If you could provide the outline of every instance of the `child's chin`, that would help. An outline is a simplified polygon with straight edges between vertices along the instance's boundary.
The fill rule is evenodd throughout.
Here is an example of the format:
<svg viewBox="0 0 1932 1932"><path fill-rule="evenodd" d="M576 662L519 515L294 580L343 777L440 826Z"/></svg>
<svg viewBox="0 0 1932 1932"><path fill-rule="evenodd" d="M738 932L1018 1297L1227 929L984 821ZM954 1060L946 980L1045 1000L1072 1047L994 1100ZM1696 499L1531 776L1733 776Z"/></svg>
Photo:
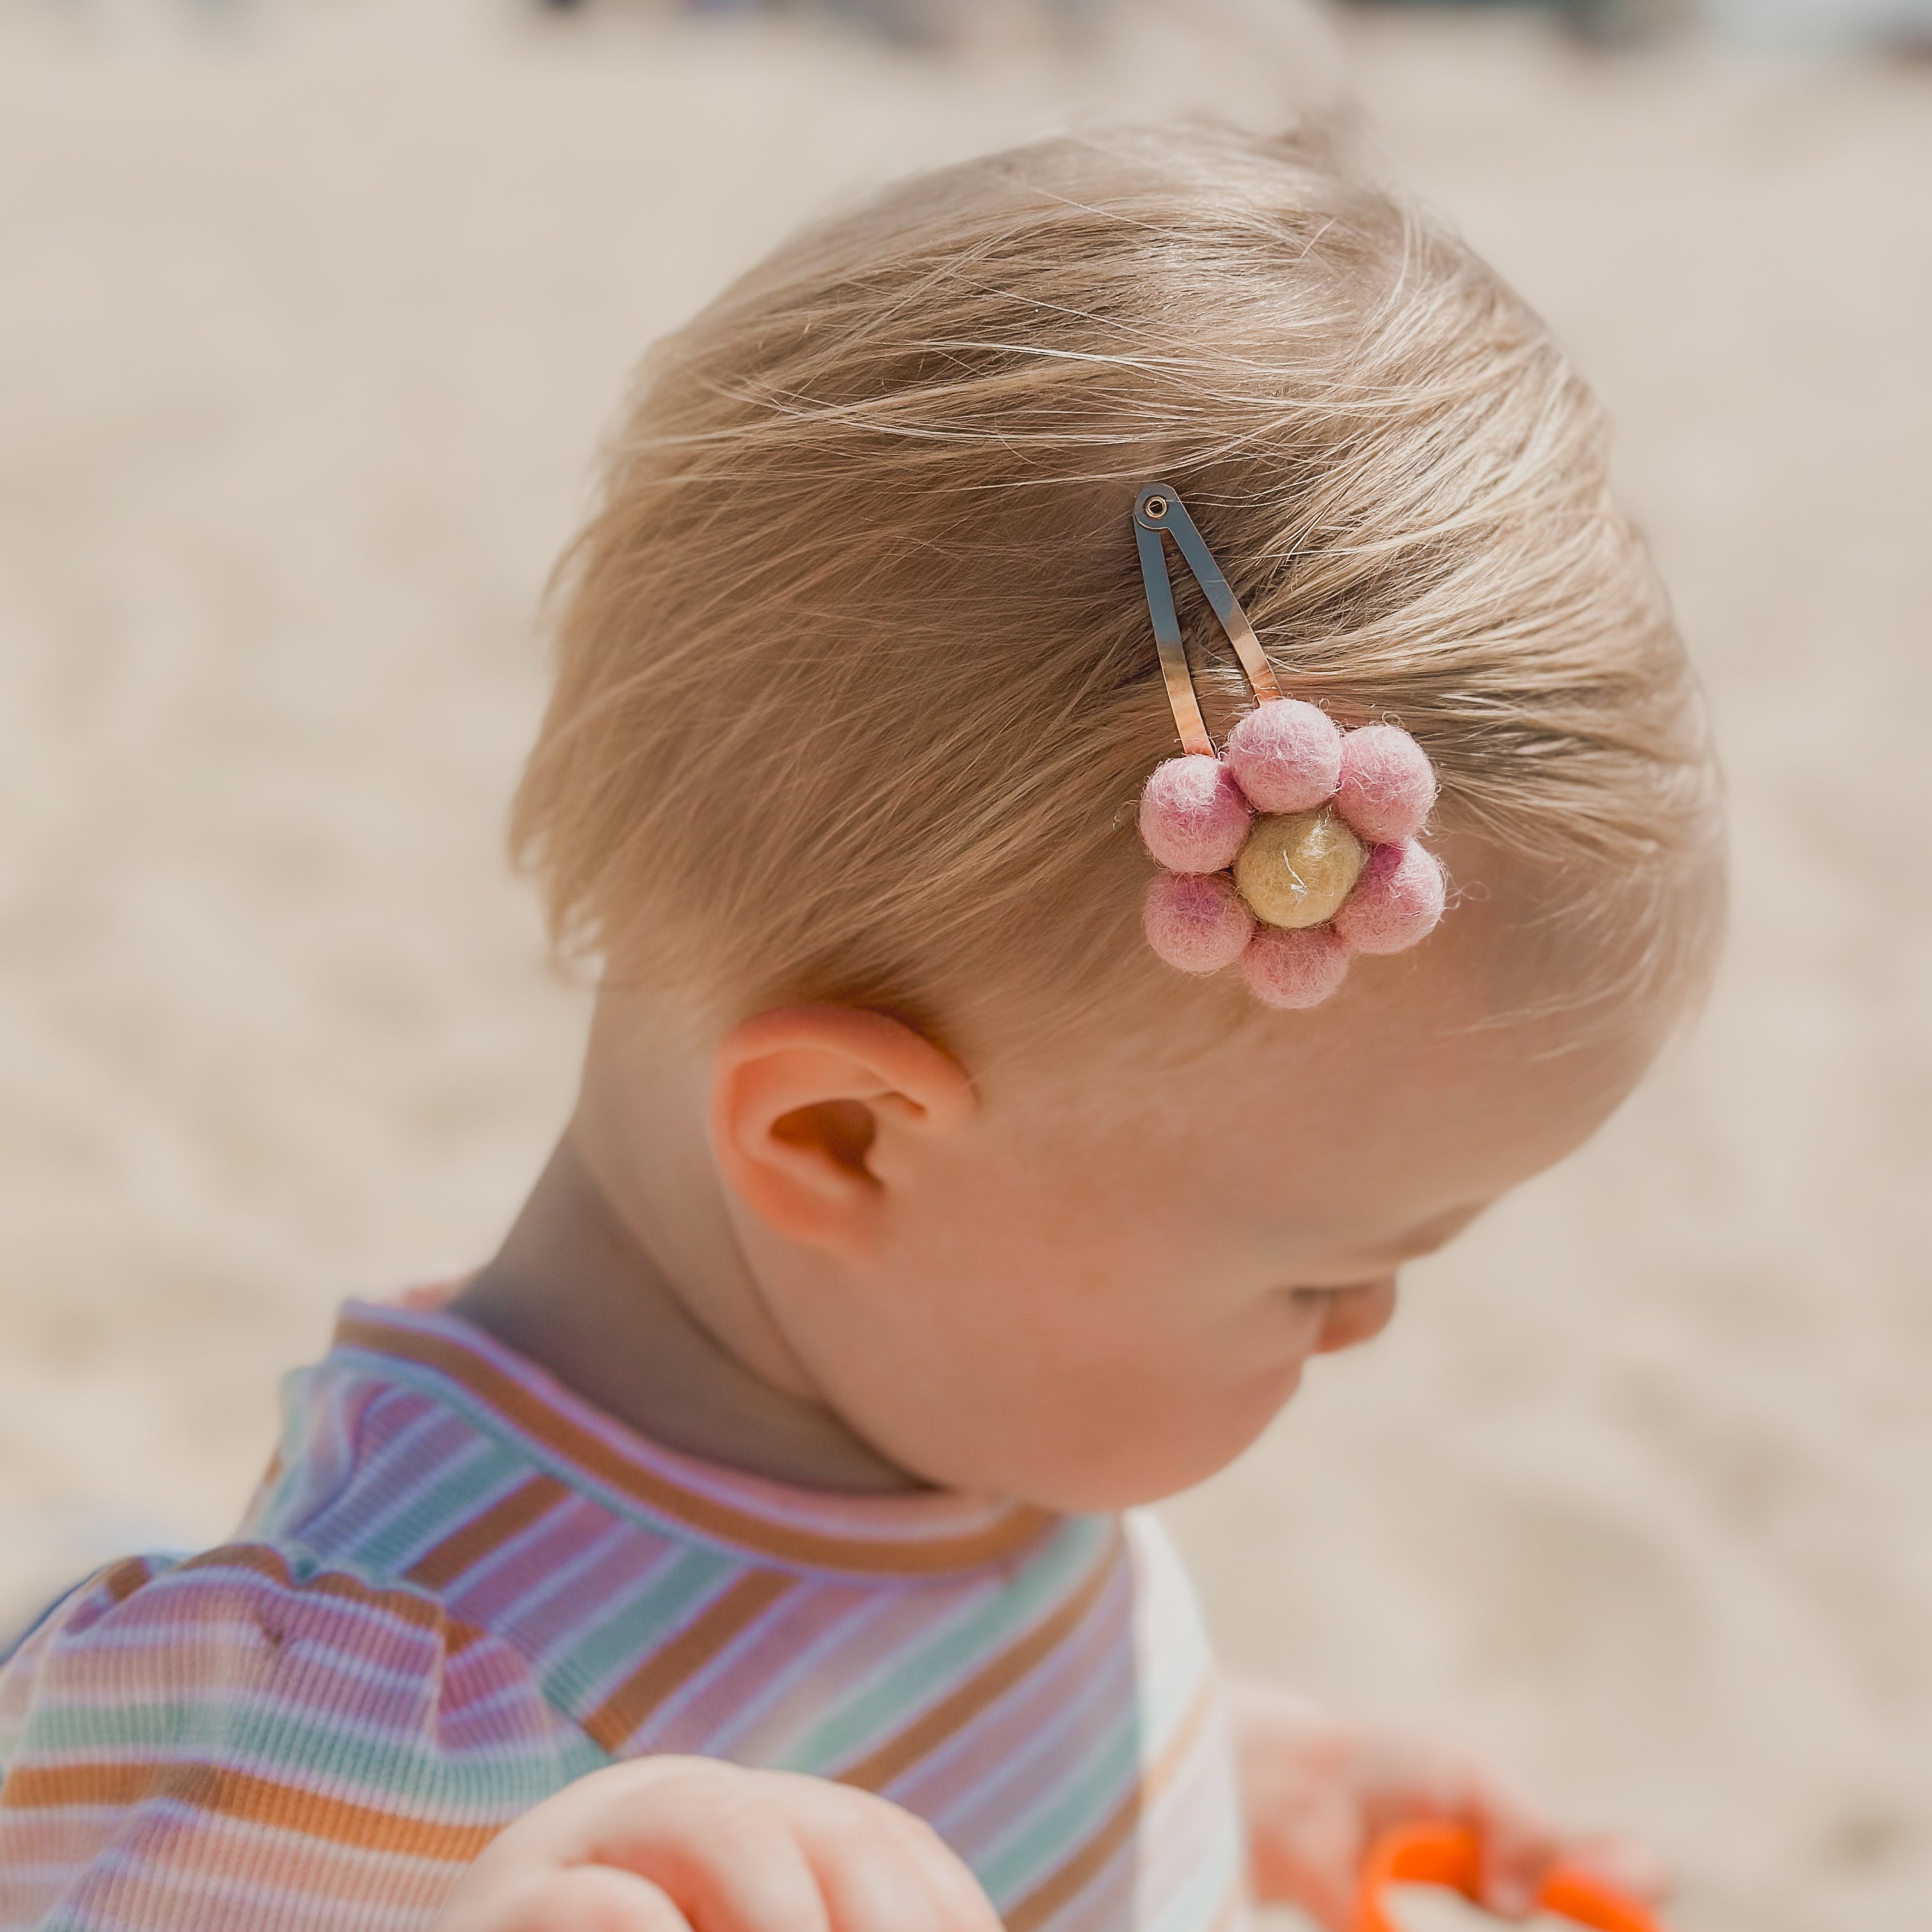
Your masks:
<svg viewBox="0 0 1932 1932"><path fill-rule="evenodd" d="M1029 1500L1046 1507L1072 1514L1112 1511L1156 1502L1202 1483L1234 1461L1255 1442L1299 1387L1302 1366L1298 1361L1259 1382L1172 1414L1159 1424L1130 1424L1104 1467L1040 1472L1040 1480L1028 1485Z"/></svg>

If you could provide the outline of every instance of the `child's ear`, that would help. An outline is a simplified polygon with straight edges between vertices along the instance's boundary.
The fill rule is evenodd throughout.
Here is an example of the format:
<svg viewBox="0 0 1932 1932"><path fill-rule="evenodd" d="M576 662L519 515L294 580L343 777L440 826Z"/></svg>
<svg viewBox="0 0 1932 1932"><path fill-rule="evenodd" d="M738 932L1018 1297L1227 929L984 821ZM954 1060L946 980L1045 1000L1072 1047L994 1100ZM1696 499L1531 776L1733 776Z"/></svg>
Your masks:
<svg viewBox="0 0 1932 1932"><path fill-rule="evenodd" d="M970 1078L958 1064L911 1028L880 1014L830 1005L779 1009L757 1015L734 1027L717 1051L712 1074L711 1132L714 1152L725 1178L747 1208L775 1232L812 1246L837 1250L864 1244L902 1163L896 1156L916 1139L947 1133L972 1117L976 1102Z"/></svg>

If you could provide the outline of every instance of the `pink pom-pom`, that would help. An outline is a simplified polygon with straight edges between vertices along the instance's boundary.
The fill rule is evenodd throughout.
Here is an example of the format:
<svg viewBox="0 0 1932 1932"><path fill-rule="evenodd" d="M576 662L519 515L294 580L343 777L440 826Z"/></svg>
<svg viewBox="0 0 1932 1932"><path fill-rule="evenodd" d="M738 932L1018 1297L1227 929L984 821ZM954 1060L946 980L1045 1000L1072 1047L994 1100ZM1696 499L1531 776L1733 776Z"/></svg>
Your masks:
<svg viewBox="0 0 1932 1932"><path fill-rule="evenodd" d="M1262 813L1277 814L1304 811L1327 802L1336 791L1341 770L1342 735L1326 714L1311 704L1292 699L1263 703L1236 724L1226 742L1227 761L1250 802Z"/></svg>
<svg viewBox="0 0 1932 1932"><path fill-rule="evenodd" d="M1242 969L1250 989L1258 1000L1272 1007L1295 1010L1311 1008L1324 1002L1340 987L1348 969L1348 948L1326 926L1288 929L1261 927L1241 956Z"/></svg>
<svg viewBox="0 0 1932 1932"><path fill-rule="evenodd" d="M1349 826L1371 844L1394 844L1412 838L1421 830L1436 797L1434 770L1425 752L1408 734L1394 726L1374 724L1348 733L1342 737L1336 807Z"/></svg>
<svg viewBox="0 0 1932 1932"><path fill-rule="evenodd" d="M1150 882L1144 902L1143 928L1150 947L1168 965L1189 974L1210 974L1232 963L1243 952L1256 924L1229 878L1220 874L1190 874L1163 872Z"/></svg>
<svg viewBox="0 0 1932 1932"><path fill-rule="evenodd" d="M1148 850L1159 863L1175 873L1210 874L1229 866L1246 838L1252 817L1240 788L1227 766L1214 758L1198 753L1166 760L1156 768L1143 790L1139 809L1139 831Z"/></svg>
<svg viewBox="0 0 1932 1932"><path fill-rule="evenodd" d="M1380 844L1373 849L1351 894L1334 916L1334 926L1340 937L1354 950L1371 954L1394 954L1412 946L1435 927L1442 915L1445 902L1445 883L1441 865L1431 854L1413 842Z"/></svg>

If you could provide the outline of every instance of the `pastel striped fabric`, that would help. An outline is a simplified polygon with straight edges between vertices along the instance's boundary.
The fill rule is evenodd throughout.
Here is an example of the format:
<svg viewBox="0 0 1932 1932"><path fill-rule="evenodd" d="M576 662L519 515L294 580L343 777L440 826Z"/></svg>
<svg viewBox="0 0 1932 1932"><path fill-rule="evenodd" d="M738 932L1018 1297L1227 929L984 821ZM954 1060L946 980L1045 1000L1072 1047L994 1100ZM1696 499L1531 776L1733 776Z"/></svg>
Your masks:
<svg viewBox="0 0 1932 1932"><path fill-rule="evenodd" d="M800 1491L684 1457L642 1440L452 1314L350 1304L329 1355L290 1379L283 1444L234 1544L183 1561L130 1558L79 1590L22 1647L0 1681L0 1928L58 1932L417 1932L496 1831L576 1777L616 1760L653 1752L692 1753L824 1775L884 1794L925 1816L966 1858L1014 1932L1232 1932L1244 1917L1237 1804L1210 1660L1186 1578L1150 1517L1066 1516L949 1494L857 1498Z"/></svg>

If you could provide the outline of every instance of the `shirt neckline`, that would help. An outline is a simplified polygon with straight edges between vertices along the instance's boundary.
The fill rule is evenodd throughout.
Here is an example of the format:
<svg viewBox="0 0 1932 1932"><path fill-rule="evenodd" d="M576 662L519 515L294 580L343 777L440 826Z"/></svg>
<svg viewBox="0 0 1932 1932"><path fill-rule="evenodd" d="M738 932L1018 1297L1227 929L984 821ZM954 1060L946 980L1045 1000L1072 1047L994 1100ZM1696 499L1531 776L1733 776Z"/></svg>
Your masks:
<svg viewBox="0 0 1932 1932"><path fill-rule="evenodd" d="M375 1359L388 1378L407 1382L462 1409L473 1421L560 1475L572 1489L592 1493L652 1523L789 1567L845 1571L873 1576L929 1577L1002 1563L1034 1540L1060 1519L1035 1505L944 1490L873 1496L808 1490L700 1459L649 1439L570 1390L553 1376L452 1312L351 1301L341 1310L332 1354Z"/></svg>

